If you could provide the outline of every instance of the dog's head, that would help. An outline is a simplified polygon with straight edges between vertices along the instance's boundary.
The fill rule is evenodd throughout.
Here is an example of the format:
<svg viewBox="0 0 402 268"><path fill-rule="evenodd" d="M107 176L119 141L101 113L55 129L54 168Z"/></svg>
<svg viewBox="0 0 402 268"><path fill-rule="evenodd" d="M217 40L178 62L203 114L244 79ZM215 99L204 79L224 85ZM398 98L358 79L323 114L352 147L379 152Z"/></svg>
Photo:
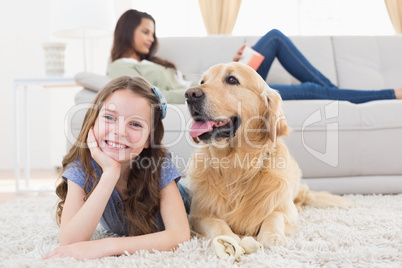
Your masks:
<svg viewBox="0 0 402 268"><path fill-rule="evenodd" d="M248 66L240 63L233 62L228 64L220 64L213 66L206 71L199 86L187 90L185 94L189 110L194 121L191 129L190 134L196 142L200 141L207 143L224 139L239 139L241 135L247 141L257 144L266 144L268 141L275 142L277 136L286 135L289 130L284 120L280 106L281 102L281 97L275 90L271 89L258 73Z"/></svg>

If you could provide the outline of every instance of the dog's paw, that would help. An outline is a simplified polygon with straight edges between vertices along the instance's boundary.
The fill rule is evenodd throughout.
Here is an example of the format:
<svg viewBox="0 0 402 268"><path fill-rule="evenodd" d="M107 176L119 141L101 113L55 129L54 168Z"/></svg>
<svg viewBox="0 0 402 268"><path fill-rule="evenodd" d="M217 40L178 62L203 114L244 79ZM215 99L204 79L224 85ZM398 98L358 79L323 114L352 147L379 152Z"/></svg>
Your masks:
<svg viewBox="0 0 402 268"><path fill-rule="evenodd" d="M218 236L213 239L212 243L212 247L215 251L218 257L222 259L228 258L229 256L233 256L236 261L238 261L241 256L245 254L245 249L239 245L239 243L233 238L229 236Z"/></svg>
<svg viewBox="0 0 402 268"><path fill-rule="evenodd" d="M263 249L263 245L257 241L252 237L244 237L239 243L240 246L245 250L245 254L248 254L257 252L258 250Z"/></svg>
<svg viewBox="0 0 402 268"><path fill-rule="evenodd" d="M257 240L265 247L278 246L287 247L288 245L287 239L284 235L280 234L268 234L270 235L258 236Z"/></svg>

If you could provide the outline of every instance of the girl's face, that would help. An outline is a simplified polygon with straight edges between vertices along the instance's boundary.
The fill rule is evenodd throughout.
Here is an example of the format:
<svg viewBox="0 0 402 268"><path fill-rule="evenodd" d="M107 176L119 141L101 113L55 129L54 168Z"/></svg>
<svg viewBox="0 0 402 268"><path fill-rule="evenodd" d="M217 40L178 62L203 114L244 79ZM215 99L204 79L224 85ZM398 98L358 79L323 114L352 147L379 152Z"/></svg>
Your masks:
<svg viewBox="0 0 402 268"><path fill-rule="evenodd" d="M147 55L149 52L152 45L154 41L154 33L155 29L154 24L152 20L146 18L142 18L140 23L137 27L134 32L134 48L135 52L139 55Z"/></svg>
<svg viewBox="0 0 402 268"><path fill-rule="evenodd" d="M99 146L102 151L113 159L121 163L127 163L141 153L144 148L148 148L150 143L149 139L151 127L151 107L147 100L127 89L123 89L114 92L107 98L99 113L94 125L94 134Z"/></svg>

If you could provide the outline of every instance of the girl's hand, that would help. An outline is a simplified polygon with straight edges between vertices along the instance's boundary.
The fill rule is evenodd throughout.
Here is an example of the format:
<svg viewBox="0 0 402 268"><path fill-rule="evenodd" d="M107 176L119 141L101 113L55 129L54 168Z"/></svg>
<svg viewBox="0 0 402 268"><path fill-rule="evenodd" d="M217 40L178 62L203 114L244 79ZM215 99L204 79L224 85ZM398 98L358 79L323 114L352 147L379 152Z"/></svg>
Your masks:
<svg viewBox="0 0 402 268"><path fill-rule="evenodd" d="M107 155L99 148L99 144L95 137L93 128L92 126L90 130L88 133L87 142L89 150L90 148L91 155L94 159L101 167L104 173L107 169L111 169L115 172L120 172L121 164Z"/></svg>
<svg viewBox="0 0 402 268"><path fill-rule="evenodd" d="M64 246L61 246L50 252L43 259L48 259L66 257L71 257L77 260L82 261L88 259L95 259L104 257L108 256L107 249L108 245L107 243L107 239L100 239L102 240L85 241L72 244Z"/></svg>
<svg viewBox="0 0 402 268"><path fill-rule="evenodd" d="M244 57L242 57L242 56L244 49L246 46L246 44L243 45L243 46L239 48L239 50L235 53L237 54L233 57L233 61L237 62Z"/></svg>

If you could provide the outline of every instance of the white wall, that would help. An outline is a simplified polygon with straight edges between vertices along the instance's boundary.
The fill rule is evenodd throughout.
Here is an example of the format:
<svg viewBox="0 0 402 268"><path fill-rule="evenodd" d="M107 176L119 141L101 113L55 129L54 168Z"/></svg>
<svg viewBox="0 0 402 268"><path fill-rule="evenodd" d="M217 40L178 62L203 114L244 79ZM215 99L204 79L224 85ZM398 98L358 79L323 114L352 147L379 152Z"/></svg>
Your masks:
<svg viewBox="0 0 402 268"><path fill-rule="evenodd" d="M279 1L275 0L243 0L235 27L233 31L233 35L261 35L265 33L270 29L275 28L279 29L288 35L383 35L394 34L394 32L383 0L283 0Z"/></svg>
<svg viewBox="0 0 402 268"><path fill-rule="evenodd" d="M380 35L393 34L394 32L383 0L242 0L237 20L232 34L258 36L265 34L269 30L275 28L279 29L288 35ZM132 8L148 12L156 19L156 30L159 37L170 36L205 36L206 32L197 0L131 0Z"/></svg>
<svg viewBox="0 0 402 268"><path fill-rule="evenodd" d="M44 76L40 66L43 66L43 61L41 57L41 44L48 39L48 1L44 0L36 1L10 1L7 8L1 8L0 13L0 70L1 76L0 83L0 87L2 94L0 109L2 116L2 125L0 133L0 146L2 149L0 155L0 169L12 169L14 156L14 120L13 113L14 109L13 102L13 79L19 77L27 77ZM36 99L40 108L46 102L46 98L41 94L37 94L42 100ZM39 108L38 112L44 121L49 118ZM43 133L43 139L48 139L47 133ZM47 155L43 154L37 158L43 158Z"/></svg>
<svg viewBox="0 0 402 268"><path fill-rule="evenodd" d="M8 1L7 6L0 9L0 88L1 92L0 105L1 124L0 135L0 170L12 170L14 166L14 143L15 139L14 130L14 106L13 81L17 78L30 78L45 77L44 66L44 57L42 44L51 41L63 42L67 44L65 55L65 76L71 77L83 70L82 49L82 41L77 39L65 39L57 38L51 34L51 13L55 0L22 0L18 1ZM63 131L64 124L63 122L65 113L73 104L74 95L79 88L49 89L30 88L28 92L30 124L31 132L30 139L31 155L31 169L49 169L60 163L65 143ZM88 44L91 48L89 52L90 61L87 69L100 74L105 73L112 40L112 32L110 36L94 40ZM127 0L115 0L116 12L117 17L130 6ZM21 146L25 146L22 139Z"/></svg>

